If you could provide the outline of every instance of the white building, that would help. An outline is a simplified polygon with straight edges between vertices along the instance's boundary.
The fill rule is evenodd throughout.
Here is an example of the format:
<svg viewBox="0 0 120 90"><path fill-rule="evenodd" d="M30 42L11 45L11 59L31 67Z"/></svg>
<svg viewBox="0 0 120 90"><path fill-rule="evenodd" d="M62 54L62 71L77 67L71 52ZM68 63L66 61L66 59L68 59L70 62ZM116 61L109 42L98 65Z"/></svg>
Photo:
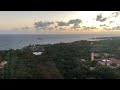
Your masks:
<svg viewBox="0 0 120 90"><path fill-rule="evenodd" d="M94 59L94 52L92 52L91 55L91 61L95 60Z"/></svg>
<svg viewBox="0 0 120 90"><path fill-rule="evenodd" d="M40 55L44 52L33 52L34 55Z"/></svg>
<svg viewBox="0 0 120 90"><path fill-rule="evenodd" d="M7 61L2 61L0 64L0 68L3 68L4 65L7 64Z"/></svg>

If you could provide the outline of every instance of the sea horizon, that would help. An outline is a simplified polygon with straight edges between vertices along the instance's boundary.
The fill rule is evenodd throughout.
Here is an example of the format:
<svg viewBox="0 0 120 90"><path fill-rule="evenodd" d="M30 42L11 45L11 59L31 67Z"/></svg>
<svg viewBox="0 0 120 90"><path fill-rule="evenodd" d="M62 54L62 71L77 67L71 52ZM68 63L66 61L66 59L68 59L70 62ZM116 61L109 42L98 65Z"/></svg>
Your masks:
<svg viewBox="0 0 120 90"><path fill-rule="evenodd" d="M63 42L64 43L72 42L76 41L85 40L89 40L93 38L104 37L106 37L119 36L115 34L43 34L45 35L41 34L0 34L0 50L4 50L15 49L20 49L26 46L36 44L42 44L40 45L49 44L54 44Z"/></svg>

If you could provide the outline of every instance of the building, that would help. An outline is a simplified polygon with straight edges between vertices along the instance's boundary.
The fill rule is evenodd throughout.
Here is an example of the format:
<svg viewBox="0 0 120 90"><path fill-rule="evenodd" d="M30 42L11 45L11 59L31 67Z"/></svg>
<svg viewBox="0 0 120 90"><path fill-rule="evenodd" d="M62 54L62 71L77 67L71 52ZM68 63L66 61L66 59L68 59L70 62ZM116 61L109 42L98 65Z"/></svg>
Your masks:
<svg viewBox="0 0 120 90"><path fill-rule="evenodd" d="M110 63L115 63L117 66L118 68L120 65L120 60L114 58L110 58L108 59L112 62Z"/></svg>
<svg viewBox="0 0 120 90"><path fill-rule="evenodd" d="M94 57L99 57L100 55L98 53L92 52L91 55L91 61L92 61L96 58Z"/></svg>
<svg viewBox="0 0 120 90"><path fill-rule="evenodd" d="M95 59L96 54L98 57L98 55L93 52L91 54L91 61L95 60L98 61L99 64L108 66L112 68L119 67L120 65L120 60L113 58L108 58L108 54L106 55L105 53L105 56L102 56L105 58ZM112 64L115 64L117 66L112 66Z"/></svg>
<svg viewBox="0 0 120 90"><path fill-rule="evenodd" d="M4 68L2 67L7 64L7 61L2 61L0 64L0 68Z"/></svg>
<svg viewBox="0 0 120 90"><path fill-rule="evenodd" d="M91 61L95 60L94 59L94 52L92 52L91 55Z"/></svg>
<svg viewBox="0 0 120 90"><path fill-rule="evenodd" d="M34 55L38 55L37 56L42 54L44 52L33 52Z"/></svg>
<svg viewBox="0 0 120 90"><path fill-rule="evenodd" d="M102 66L103 65L109 66L112 62L110 60L106 59L100 59L102 60L98 60L98 64L99 62Z"/></svg>

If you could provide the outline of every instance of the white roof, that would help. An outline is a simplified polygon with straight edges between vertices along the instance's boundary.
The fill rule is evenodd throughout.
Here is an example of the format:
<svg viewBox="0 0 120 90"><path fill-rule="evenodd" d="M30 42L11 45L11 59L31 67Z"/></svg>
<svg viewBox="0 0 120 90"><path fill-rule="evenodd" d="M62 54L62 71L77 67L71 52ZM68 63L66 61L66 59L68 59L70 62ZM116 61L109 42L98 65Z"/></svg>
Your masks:
<svg viewBox="0 0 120 90"><path fill-rule="evenodd" d="M105 59L101 61L106 61ZM108 61L110 61L110 60L106 60Z"/></svg>
<svg viewBox="0 0 120 90"><path fill-rule="evenodd" d="M7 65L7 61L2 61L0 64L0 68L2 68L6 63Z"/></svg>
<svg viewBox="0 0 120 90"><path fill-rule="evenodd" d="M44 52L33 52L34 55L40 55Z"/></svg>

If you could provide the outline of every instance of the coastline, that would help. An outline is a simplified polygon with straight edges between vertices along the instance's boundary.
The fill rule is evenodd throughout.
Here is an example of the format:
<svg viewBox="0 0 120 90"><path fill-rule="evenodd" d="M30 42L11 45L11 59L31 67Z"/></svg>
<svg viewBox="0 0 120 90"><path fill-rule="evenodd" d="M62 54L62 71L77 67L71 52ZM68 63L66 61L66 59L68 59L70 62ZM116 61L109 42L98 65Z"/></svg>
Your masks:
<svg viewBox="0 0 120 90"><path fill-rule="evenodd" d="M106 37L111 37L113 36L103 36L103 34L98 35L100 36L95 35L85 34L78 34L64 35L66 34L60 35L41 35L37 34L39 35L35 34L25 35L25 34L21 36L21 34L17 35L4 35L6 36L2 35L2 37L0 34L0 43L1 41L0 46L0 51L4 50L15 49L20 49L27 46L32 45L38 44L41 45L51 44L51 45L55 44L64 43L70 43L83 40L90 41L95 41L104 40L105 38ZM113 37L118 37L119 36L115 36ZM4 38L5 36L5 40ZM25 36L25 40L24 38Z"/></svg>
<svg viewBox="0 0 120 90"><path fill-rule="evenodd" d="M112 70L117 70L117 68L113 69L105 66L104 65L96 66L97 64L93 63L93 64L91 67L91 52L93 52L93 50L99 52L100 55L106 53L119 60L120 60L120 55L119 57L120 50L119 52L120 46L119 48L120 44L116 42L118 42L119 41L114 39L112 40L108 39L106 40L93 41L81 40L67 43L63 43L49 44L43 44L45 45L37 44L29 45L21 49L17 49L15 50L11 49L3 51L0 51L1 63L1 65L4 64L1 68L4 68L5 70L5 74L6 72L8 76L7 78L9 79L14 78L18 79L19 78L26 78L45 79L50 78L48 79L55 78L55 79L62 78L62 79L77 78L100 78L103 76L101 75L96 74L99 73L99 69L102 70L107 69L111 71ZM100 72L104 75L108 75L107 72ZM119 73L117 74L113 72L111 72L110 75L114 74L116 75L120 75ZM110 76L111 79L112 78L120 78L120 76L114 77ZM96 71L98 68L98 70L95 75L92 71ZM0 78L6 78L3 74L3 77L2 74ZM94 64L95 65L94 68L91 68ZM12 70L15 73L10 72L8 72ZM71 75L71 73L75 73L75 75ZM90 74L86 74L90 72L92 75ZM114 42L116 44L111 44ZM110 77L105 77L105 78L109 78ZM119 40L120 42L120 38L119 36ZM82 71L82 72L79 71L83 70ZM68 71L69 69L69 73Z"/></svg>

